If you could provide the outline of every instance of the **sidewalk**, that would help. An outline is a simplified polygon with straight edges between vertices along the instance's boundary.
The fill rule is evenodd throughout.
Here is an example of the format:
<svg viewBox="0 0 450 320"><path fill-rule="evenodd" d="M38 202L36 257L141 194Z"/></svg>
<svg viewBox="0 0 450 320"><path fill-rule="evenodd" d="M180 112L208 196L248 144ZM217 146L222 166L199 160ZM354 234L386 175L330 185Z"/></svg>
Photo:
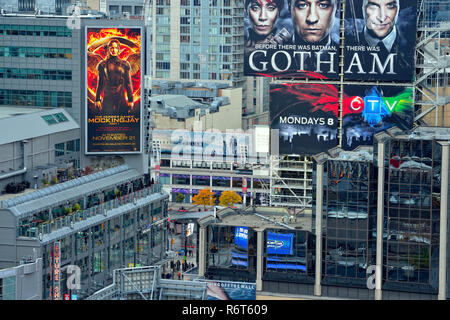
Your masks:
<svg viewBox="0 0 450 320"><path fill-rule="evenodd" d="M182 266L182 262L185 256L187 264L197 267L197 263L196 259L197 255L197 244L193 243L191 246L189 240L187 248L192 250L192 256L186 256L185 253L180 255L180 254L176 257L167 261L165 269L165 274L170 273L172 279L178 280L178 271L176 267L177 261L181 262L180 263L180 267L179 271L181 274L180 280L183 280L183 276L182 274L192 268L188 268L183 270ZM169 250L179 253L181 249L184 250L184 236L175 234L169 234ZM171 260L175 265L174 271L170 266ZM171 244L171 239L174 238L174 245ZM192 235L190 238L195 241Z"/></svg>
<svg viewBox="0 0 450 320"><path fill-rule="evenodd" d="M169 202L169 204L168 206L169 210L177 210L181 208L182 207L187 210L190 211L198 211L198 209L202 209L200 210L204 211L204 207L203 205L199 205L188 203L181 203ZM206 210L213 210L213 206L205 206Z"/></svg>

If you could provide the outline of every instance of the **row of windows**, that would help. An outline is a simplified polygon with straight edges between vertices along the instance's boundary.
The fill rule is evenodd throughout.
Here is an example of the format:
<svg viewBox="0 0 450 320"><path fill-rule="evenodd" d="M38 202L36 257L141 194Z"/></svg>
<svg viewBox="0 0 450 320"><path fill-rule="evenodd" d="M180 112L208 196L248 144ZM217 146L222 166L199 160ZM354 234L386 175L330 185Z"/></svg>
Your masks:
<svg viewBox="0 0 450 320"><path fill-rule="evenodd" d="M23 90L10 90L0 89L0 105L11 105L26 106L49 107L59 107L72 108L72 92L43 91Z"/></svg>
<svg viewBox="0 0 450 320"><path fill-rule="evenodd" d="M72 71L68 70L54 70L32 69L8 68L0 68L0 78L13 79L25 79L48 80L72 80Z"/></svg>
<svg viewBox="0 0 450 320"><path fill-rule="evenodd" d="M0 25L0 35L9 35L32 36L44 36L67 37L72 37L72 31L68 28L64 26L54 26L32 25Z"/></svg>
<svg viewBox="0 0 450 320"><path fill-rule="evenodd" d="M72 59L72 50L69 48L52 48L30 47L0 47L0 57L10 57L33 58L57 58Z"/></svg>
<svg viewBox="0 0 450 320"><path fill-rule="evenodd" d="M214 80L230 80L231 76L231 74L229 73L222 73L224 74L218 73L212 73L210 74L209 75L209 79ZM201 79L200 74L201 73L194 73L193 72L192 77L189 72L180 72L180 78L183 79L191 79L189 78L196 79Z"/></svg>
<svg viewBox="0 0 450 320"><path fill-rule="evenodd" d="M11 277L0 278L0 300L15 300L16 298L16 285L15 287L16 282L16 278L15 276L11 276Z"/></svg>
<svg viewBox="0 0 450 320"><path fill-rule="evenodd" d="M80 150L80 139L76 139L76 140L67 141L66 143L62 142L64 143L55 144L55 157L62 156L65 154L69 154L71 152L79 152Z"/></svg>
<svg viewBox="0 0 450 320"><path fill-rule="evenodd" d="M134 10L133 12L132 6L122 6L122 11L120 11L120 9L118 5L110 5L109 7L109 11L112 13L126 13L133 14L139 16L143 15L143 6L134 6Z"/></svg>
<svg viewBox="0 0 450 320"><path fill-rule="evenodd" d="M212 7L216 7L221 4L223 4L223 6L230 7L231 5L231 0L222 0L224 1L218 0L210 0L209 2L209 6ZM197 6L201 6L201 1L199 0L181 0L180 5L183 6L192 6L190 5ZM165 2L162 0L157 0L157 5L158 3L159 2ZM166 0L169 4L170 5L170 0Z"/></svg>
<svg viewBox="0 0 450 320"><path fill-rule="evenodd" d="M69 121L67 117L62 113L55 113L57 114L52 114L41 116L42 119L49 125L65 122L67 122Z"/></svg>
<svg viewBox="0 0 450 320"><path fill-rule="evenodd" d="M170 70L170 63L168 62L156 62L156 67L157 69Z"/></svg>

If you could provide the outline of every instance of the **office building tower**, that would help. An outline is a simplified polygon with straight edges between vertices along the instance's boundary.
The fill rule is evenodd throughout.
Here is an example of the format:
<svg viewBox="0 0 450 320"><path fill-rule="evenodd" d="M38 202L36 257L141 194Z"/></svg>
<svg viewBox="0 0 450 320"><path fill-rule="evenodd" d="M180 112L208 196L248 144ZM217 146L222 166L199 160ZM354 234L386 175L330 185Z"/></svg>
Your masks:
<svg viewBox="0 0 450 320"><path fill-rule="evenodd" d="M447 244L449 225L448 214L449 128L418 127L406 133L395 127L375 136L372 159L369 152L364 157L355 152L350 155L336 149L316 156L316 198L314 202L314 228L316 235L316 257L322 261L322 269L316 270L316 294L369 299L446 299L448 295L448 248ZM374 283L367 278L375 272ZM330 284L343 289L330 288Z"/></svg>
<svg viewBox="0 0 450 320"><path fill-rule="evenodd" d="M211 1L185 0L163 1L150 2L147 7L146 23L148 27L147 38L147 61L152 61L146 72L154 79L196 81L215 81L224 82L234 87L243 87L243 114L252 114L263 108L262 98L267 80L255 79L243 76L244 46L244 1L236 0L217 0ZM250 120L244 122L244 128L251 126L254 121ZM114 9L110 5L109 10Z"/></svg>

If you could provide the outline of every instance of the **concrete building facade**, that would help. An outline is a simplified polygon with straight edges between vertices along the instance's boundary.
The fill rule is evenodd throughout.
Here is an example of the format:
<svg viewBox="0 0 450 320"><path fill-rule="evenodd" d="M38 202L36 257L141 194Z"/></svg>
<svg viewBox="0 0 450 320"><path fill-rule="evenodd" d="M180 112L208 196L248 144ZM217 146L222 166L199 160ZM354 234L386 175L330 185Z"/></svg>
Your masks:
<svg viewBox="0 0 450 320"><path fill-rule="evenodd" d="M35 256L42 259L43 266L42 279L42 299L56 299L64 294L76 294L81 298L88 295L111 282L113 269L138 265L150 265L163 259L167 246L167 205L168 195L161 191L161 186L151 184L148 176L143 176L136 170L124 165L86 176L2 201L0 208L0 267L7 268L16 266L23 260ZM69 287L69 270L74 266L80 270L80 288ZM56 269L59 283L55 282ZM57 286L59 295L55 295Z"/></svg>
<svg viewBox="0 0 450 320"><path fill-rule="evenodd" d="M33 262L28 261L18 266L0 270L0 300L41 300L42 296L42 259L38 258Z"/></svg>
<svg viewBox="0 0 450 320"><path fill-rule="evenodd" d="M68 170L73 176L79 167L80 151L80 127L65 109L58 108L45 110L28 108L2 107L0 111L0 124L3 133L0 139L0 189L3 194L8 184L18 184L26 182L28 188L40 187L43 183L50 183L54 178L65 179L69 178Z"/></svg>

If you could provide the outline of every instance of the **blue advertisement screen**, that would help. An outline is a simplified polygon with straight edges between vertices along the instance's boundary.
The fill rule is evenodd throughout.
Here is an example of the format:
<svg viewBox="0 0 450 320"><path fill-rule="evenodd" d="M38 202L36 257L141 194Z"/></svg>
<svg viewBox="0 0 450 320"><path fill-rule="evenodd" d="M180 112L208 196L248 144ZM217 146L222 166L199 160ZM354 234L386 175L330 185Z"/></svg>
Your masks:
<svg viewBox="0 0 450 320"><path fill-rule="evenodd" d="M293 233L286 234L282 234L270 232L267 232L267 254L288 255L293 255Z"/></svg>
<svg viewBox="0 0 450 320"><path fill-rule="evenodd" d="M267 263L267 267L268 269L272 269L297 270L301 270L306 272L306 266L298 264L292 263Z"/></svg>
<svg viewBox="0 0 450 320"><path fill-rule="evenodd" d="M238 248L247 250L248 248L248 227L235 227L235 244Z"/></svg>

